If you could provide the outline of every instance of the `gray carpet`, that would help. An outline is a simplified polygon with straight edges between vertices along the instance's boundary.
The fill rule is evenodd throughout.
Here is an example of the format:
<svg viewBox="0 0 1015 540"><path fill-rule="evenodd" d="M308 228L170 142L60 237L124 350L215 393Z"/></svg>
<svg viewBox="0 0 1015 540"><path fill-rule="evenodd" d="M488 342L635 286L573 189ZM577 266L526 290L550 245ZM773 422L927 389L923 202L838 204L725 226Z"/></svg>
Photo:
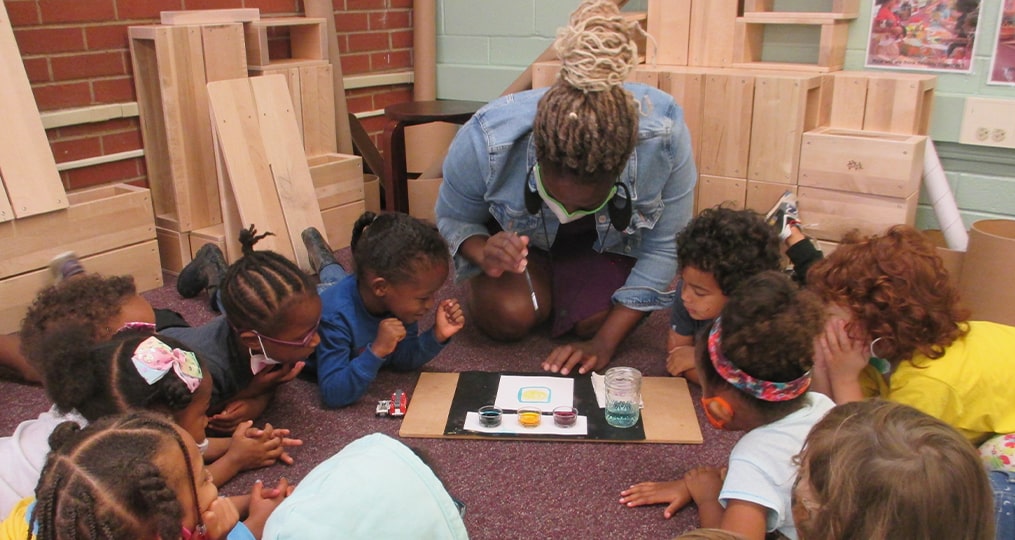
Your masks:
<svg viewBox="0 0 1015 540"><path fill-rule="evenodd" d="M740 434L713 430L696 406L705 441L703 445L627 444L559 442L526 442L494 440L401 439L424 454L452 495L467 504L465 522L472 538L670 538L697 526L697 511L692 505L665 521L661 506L627 509L618 503L620 490L638 481L673 479L695 465L722 465ZM419 373L382 372L362 401L341 410L322 410L314 382L300 378L283 387L262 420L289 429L306 444L292 453L297 463L242 473L222 490L229 495L244 492L256 478L271 484L282 475L297 482L319 463L356 438L377 431L398 438L399 420L374 417L375 401L388 397L395 388L405 389L411 397ZM518 344L503 344L489 340L467 325L439 357L424 367L424 371L444 372L475 371L538 371L540 362L558 342L542 332ZM665 376L664 346L668 312L657 312L647 319L625 343L611 365L635 366L647 376ZM0 432L10 434L18 422L46 410L50 406L40 388L0 380L3 409L0 413ZM200 324L213 317L203 297L183 301L176 293L173 277L167 276L165 287L143 294L156 306L180 311L192 325ZM461 296L462 288L449 282L440 292L440 297ZM392 512L412 501L393 501ZM692 386L692 396L696 404L701 392ZM339 252L340 259L347 262L348 253ZM358 489L354 485L334 489Z"/></svg>

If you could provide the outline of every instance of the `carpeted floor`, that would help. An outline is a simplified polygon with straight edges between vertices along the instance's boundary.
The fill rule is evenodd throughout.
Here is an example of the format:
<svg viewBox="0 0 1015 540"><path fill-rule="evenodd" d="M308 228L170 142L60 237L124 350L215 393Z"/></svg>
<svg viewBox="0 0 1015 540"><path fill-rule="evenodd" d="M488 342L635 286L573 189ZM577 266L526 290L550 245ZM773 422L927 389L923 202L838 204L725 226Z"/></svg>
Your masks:
<svg viewBox="0 0 1015 540"><path fill-rule="evenodd" d="M618 503L620 490L638 481L672 479L698 464L722 465L740 434L718 431L708 425L696 404L705 443L701 445L634 444L424 439L401 439L424 454L453 496L466 503L465 522L472 538L670 538L697 526L697 511L692 505L665 521L661 506L627 509ZM398 438L399 420L374 417L375 403L400 387L411 395L419 373L382 372L362 401L341 410L322 410L314 382L300 378L283 387L262 420L289 429L305 443L292 453L297 463L246 472L229 483L223 491L228 494L244 493L257 478L270 484L282 476L297 482L319 463L356 438L377 431ZM440 356L424 367L424 371L539 371L539 363L557 343L544 332L517 344L504 344L488 340L467 324ZM668 312L656 312L629 337L611 364L637 367L647 376L665 376L664 346ZM4 395L0 421L0 433L10 434L20 420L33 417L50 407L41 388L0 380L0 395ZM153 305L179 311L195 326L213 318L203 297L184 301L175 293L175 278L167 276L165 287L143 294ZM462 288L449 282L440 292L440 297L461 296ZM392 512L412 501L394 501ZM692 397L697 404L701 391L692 386ZM339 252L339 258L348 263L348 252ZM335 485L335 489L358 489L354 486Z"/></svg>

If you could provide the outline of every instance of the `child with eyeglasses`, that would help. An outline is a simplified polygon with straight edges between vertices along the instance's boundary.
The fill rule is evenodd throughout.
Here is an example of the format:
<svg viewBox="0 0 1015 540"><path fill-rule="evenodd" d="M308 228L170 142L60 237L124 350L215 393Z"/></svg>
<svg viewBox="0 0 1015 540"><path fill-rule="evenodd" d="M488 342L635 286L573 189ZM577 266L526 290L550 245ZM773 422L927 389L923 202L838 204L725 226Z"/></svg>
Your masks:
<svg viewBox="0 0 1015 540"><path fill-rule="evenodd" d="M321 292L323 308L320 324L320 341L315 354L308 362L308 368L316 373L322 400L326 407L343 407L360 399L382 367L403 371L415 370L436 356L452 336L463 327L465 320L461 306L455 298L435 302L435 293L444 285L450 270L450 256L447 245L434 227L405 214L365 212L354 224L351 243L355 272ZM436 304L436 315L434 327L420 334L418 323ZM308 252L322 251L311 249L308 241Z"/></svg>
<svg viewBox="0 0 1015 540"><path fill-rule="evenodd" d="M750 278L734 291L719 316L712 324L695 358L702 385L702 406L709 421L715 428L746 432L732 450L726 468L696 467L674 482L641 482L621 492L620 503L630 507L666 503L664 518L672 517L675 511L692 502L697 504L701 527L733 531L751 539L761 539L775 530L793 540L797 537L791 509L791 490L798 472L794 460L812 426L835 405L824 395L809 391L814 342L824 326L824 308L816 296L799 288L787 275L769 270Z"/></svg>

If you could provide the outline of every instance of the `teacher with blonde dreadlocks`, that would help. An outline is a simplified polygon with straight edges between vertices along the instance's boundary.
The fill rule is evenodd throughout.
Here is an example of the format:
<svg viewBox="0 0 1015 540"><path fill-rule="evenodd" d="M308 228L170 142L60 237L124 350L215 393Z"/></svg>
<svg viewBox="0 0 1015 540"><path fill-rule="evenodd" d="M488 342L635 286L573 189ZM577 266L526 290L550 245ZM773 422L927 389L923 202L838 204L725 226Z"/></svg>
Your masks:
<svg viewBox="0 0 1015 540"><path fill-rule="evenodd" d="M437 224L453 253L459 280L467 280L467 301L472 319L484 334L499 340L520 340L542 323L550 323L553 337L573 333L580 341L556 347L542 363L543 370L564 374L602 369L611 361L620 344L649 312L669 307L675 295L670 286L676 271L676 234L691 218L696 172L689 135L680 106L667 94L644 85L623 83L637 61L637 49L632 37L637 23L625 21L611 0L585 0L572 15L569 26L558 31L556 47L563 66L554 86L505 96L481 108L455 137L444 163L444 178L436 206Z"/></svg>

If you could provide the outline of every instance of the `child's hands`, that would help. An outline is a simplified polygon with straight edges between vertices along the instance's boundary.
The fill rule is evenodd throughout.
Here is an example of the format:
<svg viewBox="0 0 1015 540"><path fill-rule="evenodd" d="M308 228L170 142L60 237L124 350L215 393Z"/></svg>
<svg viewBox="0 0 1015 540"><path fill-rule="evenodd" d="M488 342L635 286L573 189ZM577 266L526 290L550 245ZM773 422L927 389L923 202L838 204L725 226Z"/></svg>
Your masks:
<svg viewBox="0 0 1015 540"><path fill-rule="evenodd" d="M202 519L206 528L208 538L214 540L221 540L226 538L231 530L235 527L239 520L239 513L232 501L224 497L218 497L202 514Z"/></svg>
<svg viewBox="0 0 1015 540"><path fill-rule="evenodd" d="M252 379L244 393L250 395L258 395L269 391L280 385L293 380L302 371L305 366L306 362L302 361L294 363L284 363L273 366L269 369L265 369L254 375Z"/></svg>
<svg viewBox="0 0 1015 540"><path fill-rule="evenodd" d="M718 497L721 491L725 475L726 469L713 467L697 467L684 474L684 480L692 498L699 506L703 503L718 501Z"/></svg>
<svg viewBox="0 0 1015 540"><path fill-rule="evenodd" d="M691 495L684 479L666 482L642 482L622 491L619 502L628 507L633 507L652 504L669 503L663 514L666 519L671 518L676 511L685 506L691 501Z"/></svg>
<svg viewBox="0 0 1015 540"><path fill-rule="evenodd" d="M304 443L302 440L288 437L291 433L289 429L277 428L273 428L270 424L266 424L263 429L251 428L247 430L246 435L248 437L254 438L263 442L278 439L281 443L280 447L282 450L277 459L290 466L294 461L285 449L291 447L300 446Z"/></svg>
<svg viewBox="0 0 1015 540"><path fill-rule="evenodd" d="M266 521L272 512L281 504L283 500L291 494L295 486L290 486L286 478L281 478L278 485L274 488L265 488L260 480L256 481L252 489L251 494L248 517L244 522L255 538L261 538Z"/></svg>
<svg viewBox="0 0 1015 540"><path fill-rule="evenodd" d="M239 470L247 470L273 465L283 452L282 441L277 438L266 437L262 430L252 428L252 421L247 420L238 425L232 435L229 448L223 458L232 460L239 466ZM271 429L270 423L266 428Z"/></svg>
<svg viewBox="0 0 1015 540"><path fill-rule="evenodd" d="M463 328L465 321L464 313L459 303L456 299L445 299L439 305L436 311L434 334L436 339L439 343L444 343L453 335Z"/></svg>
<svg viewBox="0 0 1015 540"><path fill-rule="evenodd" d="M821 378L827 378L833 400L838 404L863 398L859 382L859 375L869 362L868 353L862 341L850 337L846 329L846 323L842 318L833 317L826 322L824 332L818 336L815 345L814 370Z"/></svg>
<svg viewBox="0 0 1015 540"><path fill-rule="evenodd" d="M391 354L395 349L400 341L406 337L406 330L404 324L396 318L388 318L381 321L375 340L371 345L371 349L378 358L383 358Z"/></svg>

